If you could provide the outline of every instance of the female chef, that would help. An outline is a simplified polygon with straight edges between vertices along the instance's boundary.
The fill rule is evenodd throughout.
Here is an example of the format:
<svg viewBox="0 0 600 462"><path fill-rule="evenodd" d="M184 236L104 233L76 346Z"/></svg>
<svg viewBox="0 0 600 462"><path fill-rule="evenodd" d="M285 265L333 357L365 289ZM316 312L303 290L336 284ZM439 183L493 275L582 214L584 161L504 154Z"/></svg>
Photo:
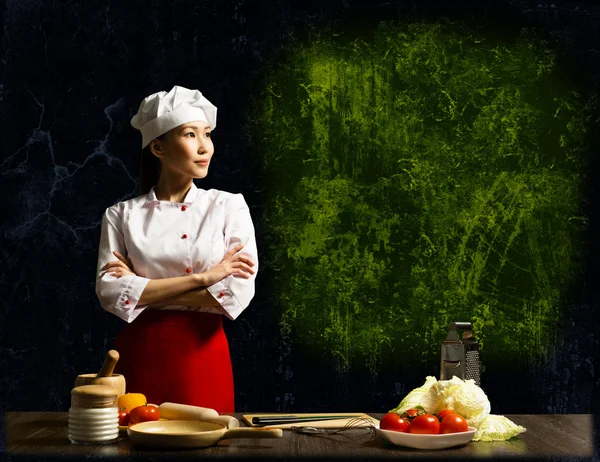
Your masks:
<svg viewBox="0 0 600 462"><path fill-rule="evenodd" d="M140 182L142 195L109 207L103 217L96 278L96 292L102 307L128 323L114 342L120 358L115 371L125 376L128 392L144 393L150 403L174 402L212 408L220 412L234 412L234 395L232 369L227 340L222 327L222 314L234 321L254 297L254 283L258 266L257 248L251 215L243 196L214 189L204 190L196 187L192 179L206 177L214 150L210 134L216 125L216 108L197 90L174 86L171 91L154 93L143 100L130 124L142 133L142 168Z"/></svg>

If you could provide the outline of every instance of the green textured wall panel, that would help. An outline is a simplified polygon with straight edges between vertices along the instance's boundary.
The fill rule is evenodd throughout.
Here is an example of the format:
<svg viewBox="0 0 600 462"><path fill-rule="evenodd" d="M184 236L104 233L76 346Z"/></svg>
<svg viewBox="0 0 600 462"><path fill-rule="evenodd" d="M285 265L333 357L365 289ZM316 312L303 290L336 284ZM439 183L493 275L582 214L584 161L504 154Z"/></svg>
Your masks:
<svg viewBox="0 0 600 462"><path fill-rule="evenodd" d="M580 211L582 153L585 149L586 123L585 107L575 88L562 78L554 53L527 30L511 43L500 43L459 25L382 23L369 40L314 36L302 46L287 50L286 58L269 66L261 91L252 102L252 132L255 136L264 174L270 178L265 219L270 246L268 258L277 284L282 333L293 345L329 359L339 373L354 366L367 367L374 373L388 362L435 363L450 321L472 320L486 362L524 361L542 358L551 339L559 333L566 292L579 272L580 250L575 243L586 222Z"/></svg>

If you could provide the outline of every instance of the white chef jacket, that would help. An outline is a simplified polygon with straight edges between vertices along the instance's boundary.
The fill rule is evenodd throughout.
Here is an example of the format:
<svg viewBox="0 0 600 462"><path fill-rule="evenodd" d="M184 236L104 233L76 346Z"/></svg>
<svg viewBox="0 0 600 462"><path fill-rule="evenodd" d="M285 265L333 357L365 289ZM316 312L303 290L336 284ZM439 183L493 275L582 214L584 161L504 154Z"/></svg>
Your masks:
<svg viewBox="0 0 600 462"><path fill-rule="evenodd" d="M249 209L242 194L234 194L214 189L206 190L198 188L193 183L183 202L158 201L153 187L148 194L115 204L107 209L103 217L96 276L96 293L103 308L130 323L146 308L163 309L190 310L222 314L233 320L248 306L255 293L255 280L258 269L258 259L254 228ZM232 275L206 288L219 303L221 307L185 306L165 306L141 305L137 302L150 279L175 277L207 271L217 265L223 258L227 251L238 243L246 244L240 252L255 262L254 272L249 279ZM118 278L101 269L107 262L118 260L112 251L117 251L129 258L136 274Z"/></svg>

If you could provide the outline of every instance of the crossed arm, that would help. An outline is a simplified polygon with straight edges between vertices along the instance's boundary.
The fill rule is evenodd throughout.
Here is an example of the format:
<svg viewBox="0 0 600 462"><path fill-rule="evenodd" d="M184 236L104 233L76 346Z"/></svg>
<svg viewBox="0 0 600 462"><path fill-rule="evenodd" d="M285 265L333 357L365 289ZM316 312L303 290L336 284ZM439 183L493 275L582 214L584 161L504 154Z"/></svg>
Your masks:
<svg viewBox="0 0 600 462"><path fill-rule="evenodd" d="M243 244L238 244L229 251L218 265L211 269L202 273L176 277L150 280L144 289L138 303L142 305L153 304L201 306L207 306L220 307L219 303L205 288L233 274L249 279L254 272L252 268L255 264L251 259L237 253L243 248ZM108 263L101 269L118 278L127 275L135 275L131 263L128 259L117 251L112 252L119 259Z"/></svg>

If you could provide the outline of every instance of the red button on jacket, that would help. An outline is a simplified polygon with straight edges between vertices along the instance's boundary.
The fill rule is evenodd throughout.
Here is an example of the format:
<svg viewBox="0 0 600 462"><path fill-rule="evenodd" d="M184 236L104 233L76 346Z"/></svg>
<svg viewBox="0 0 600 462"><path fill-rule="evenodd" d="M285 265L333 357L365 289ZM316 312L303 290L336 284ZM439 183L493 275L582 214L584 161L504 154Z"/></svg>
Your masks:
<svg viewBox="0 0 600 462"><path fill-rule="evenodd" d="M186 271L186 273L191 273L192 270L189 268L187 268Z"/></svg>
<svg viewBox="0 0 600 462"><path fill-rule="evenodd" d="M183 234L182 237L184 239L186 239L188 237L187 234Z"/></svg>
<svg viewBox="0 0 600 462"><path fill-rule="evenodd" d="M130 304L130 300L126 300L125 303L125 304L129 305L127 304Z"/></svg>
<svg viewBox="0 0 600 462"><path fill-rule="evenodd" d="M182 211L185 211L187 208L187 206L183 205L181 208Z"/></svg>
<svg viewBox="0 0 600 462"><path fill-rule="evenodd" d="M225 295L224 292L220 292L219 295L219 297L223 297Z"/></svg>

